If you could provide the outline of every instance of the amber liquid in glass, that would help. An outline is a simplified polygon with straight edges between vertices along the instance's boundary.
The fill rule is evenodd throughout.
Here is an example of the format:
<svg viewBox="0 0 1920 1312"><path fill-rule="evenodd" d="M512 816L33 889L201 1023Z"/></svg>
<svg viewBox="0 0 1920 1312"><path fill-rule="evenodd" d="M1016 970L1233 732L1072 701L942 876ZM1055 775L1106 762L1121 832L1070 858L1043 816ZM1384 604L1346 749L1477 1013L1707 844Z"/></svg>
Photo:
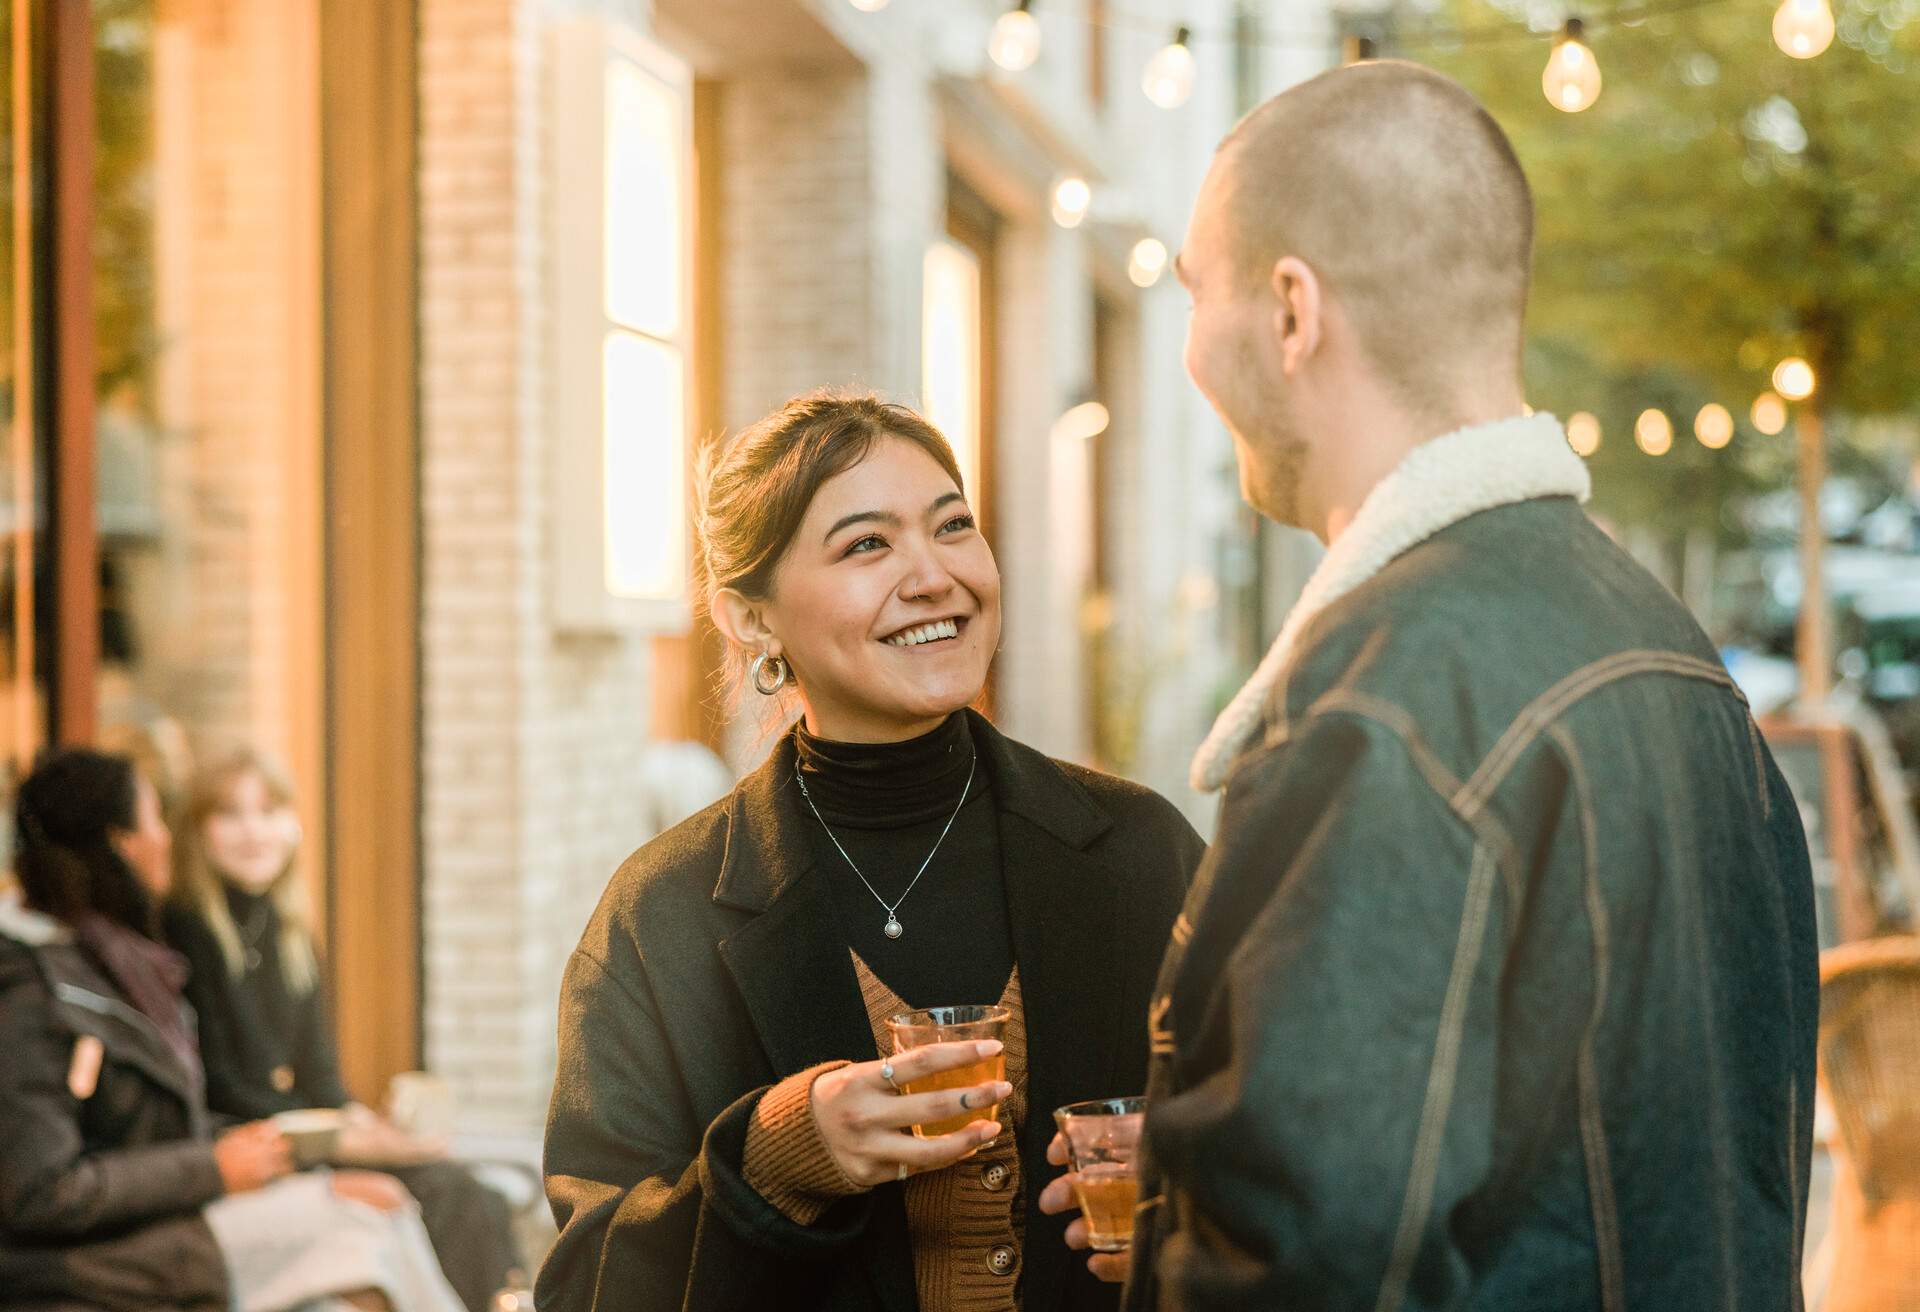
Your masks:
<svg viewBox="0 0 1920 1312"><path fill-rule="evenodd" d="M967 1088L990 1082L1004 1081L1006 1065L1003 1052L964 1067L941 1072L901 1084L902 1092L909 1095ZM931 1138L955 1132L978 1120L997 1120L998 1103L979 1110L913 1127L914 1134L923 1138Z"/></svg>
<svg viewBox="0 0 1920 1312"><path fill-rule="evenodd" d="M1077 1173L1074 1188L1089 1228L1089 1238L1092 1249L1104 1252L1124 1251L1130 1244L1138 1195L1138 1181L1132 1164L1095 1164Z"/></svg>

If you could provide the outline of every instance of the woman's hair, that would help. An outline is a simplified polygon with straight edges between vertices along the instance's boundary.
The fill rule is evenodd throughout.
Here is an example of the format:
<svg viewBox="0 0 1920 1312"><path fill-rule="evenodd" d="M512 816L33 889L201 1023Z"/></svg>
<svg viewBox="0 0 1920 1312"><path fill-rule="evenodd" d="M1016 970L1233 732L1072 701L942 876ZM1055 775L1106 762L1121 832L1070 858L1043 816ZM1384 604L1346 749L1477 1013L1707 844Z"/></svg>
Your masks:
<svg viewBox="0 0 1920 1312"><path fill-rule="evenodd" d="M227 804L237 783L249 775L260 781L274 807L292 808L295 794L284 771L265 754L244 747L196 773L188 789L174 837L175 875L171 899L200 916L211 930L233 979L244 975L244 951L226 894L226 881L210 860L205 830L211 816ZM278 919L278 956L283 978L290 992L298 996L312 990L318 978L304 884L298 876L297 847L267 890Z"/></svg>
<svg viewBox="0 0 1920 1312"><path fill-rule="evenodd" d="M17 790L15 805L16 872L27 905L71 924L92 913L151 937L156 933L154 900L112 842L112 834L137 829L138 775L129 758L83 748L61 748L44 755Z"/></svg>
<svg viewBox="0 0 1920 1312"><path fill-rule="evenodd" d="M887 402L874 393L819 390L796 397L705 455L699 475L698 543L707 608L722 589L731 588L756 601L771 596L776 571L821 485L861 462L881 438L893 437L911 442L932 457L964 493L964 480L948 442L937 428L907 406ZM741 652L728 650L728 678L737 686L747 659Z"/></svg>

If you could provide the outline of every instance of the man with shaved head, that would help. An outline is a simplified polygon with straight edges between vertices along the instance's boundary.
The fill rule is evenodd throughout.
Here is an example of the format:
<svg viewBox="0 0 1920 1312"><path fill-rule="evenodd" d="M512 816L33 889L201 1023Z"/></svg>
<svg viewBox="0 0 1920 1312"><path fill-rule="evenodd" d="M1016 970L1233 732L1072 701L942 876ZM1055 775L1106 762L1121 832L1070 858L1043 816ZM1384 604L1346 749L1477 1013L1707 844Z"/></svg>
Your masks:
<svg viewBox="0 0 1920 1312"><path fill-rule="evenodd" d="M1797 1309L1814 1094L1817 958L1809 863L1796 805L1712 644L1680 604L1584 517L1589 477L1556 420L1525 406L1520 364L1533 225L1528 183L1502 131L1462 87L1409 63L1370 63L1328 73L1273 98L1223 142L1199 195L1177 270L1192 299L1186 367L1232 432L1246 500L1273 520L1311 530L1329 548L1258 672L1220 717L1193 765L1196 786L1225 790L1216 842L1174 933L1151 1018L1153 1072L1133 1258L1093 1255L1095 1273L1128 1280L1128 1308L1273 1311ZM1064 1179L1040 1200L1052 1212L1072 1206Z"/></svg>

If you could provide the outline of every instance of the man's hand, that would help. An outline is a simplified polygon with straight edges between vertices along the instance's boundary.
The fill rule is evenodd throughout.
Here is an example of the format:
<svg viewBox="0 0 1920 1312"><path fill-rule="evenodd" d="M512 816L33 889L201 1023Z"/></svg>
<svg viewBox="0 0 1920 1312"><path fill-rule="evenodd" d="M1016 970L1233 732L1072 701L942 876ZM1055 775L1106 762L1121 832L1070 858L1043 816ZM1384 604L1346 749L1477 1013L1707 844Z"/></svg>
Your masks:
<svg viewBox="0 0 1920 1312"><path fill-rule="evenodd" d="M1051 1181L1040 1194L1038 1204L1042 1212L1051 1215L1079 1211L1073 1192L1074 1174L1068 1172ZM1088 1261L1088 1269L1100 1280L1115 1284L1125 1282L1131 1263L1131 1255L1126 1252L1114 1253L1092 1252ZM1069 1247L1078 1250L1090 1249L1089 1230L1085 1218L1077 1217L1068 1226L1065 1238ZM1052 1166L1068 1165L1068 1149L1064 1137L1056 1133L1047 1150L1047 1159Z"/></svg>

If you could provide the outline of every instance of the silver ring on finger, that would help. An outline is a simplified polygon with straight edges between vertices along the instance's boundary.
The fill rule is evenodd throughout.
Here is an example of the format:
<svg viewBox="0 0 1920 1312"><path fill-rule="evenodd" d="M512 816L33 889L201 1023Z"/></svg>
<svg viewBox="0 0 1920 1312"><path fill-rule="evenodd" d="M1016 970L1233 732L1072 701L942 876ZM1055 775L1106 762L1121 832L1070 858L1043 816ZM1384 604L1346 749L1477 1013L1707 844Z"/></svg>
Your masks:
<svg viewBox="0 0 1920 1312"><path fill-rule="evenodd" d="M896 1181L903 1182L909 1177L909 1169L906 1163L902 1162L897 1167Z"/></svg>
<svg viewBox="0 0 1920 1312"><path fill-rule="evenodd" d="M890 1063L883 1062L879 1073L896 1094L901 1092L898 1085L895 1081L895 1074L894 1069Z"/></svg>

